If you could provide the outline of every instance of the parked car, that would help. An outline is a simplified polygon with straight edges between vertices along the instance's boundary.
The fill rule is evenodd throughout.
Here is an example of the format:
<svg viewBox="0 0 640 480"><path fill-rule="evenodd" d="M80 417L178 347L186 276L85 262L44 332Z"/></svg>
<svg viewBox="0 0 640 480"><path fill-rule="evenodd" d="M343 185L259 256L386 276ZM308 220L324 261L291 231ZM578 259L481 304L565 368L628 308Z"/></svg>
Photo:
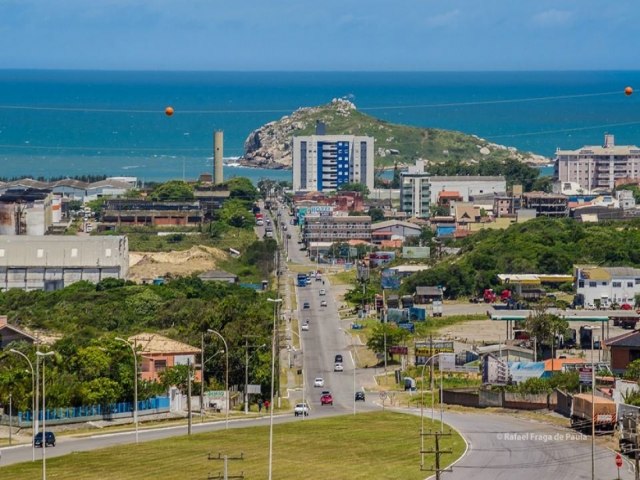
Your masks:
<svg viewBox="0 0 640 480"><path fill-rule="evenodd" d="M355 394L355 401L365 401L365 393L362 391L357 391Z"/></svg>
<svg viewBox="0 0 640 480"><path fill-rule="evenodd" d="M344 368L342 364L343 363L335 363L334 367L334 371L337 372L341 372L345 369Z"/></svg>
<svg viewBox="0 0 640 480"><path fill-rule="evenodd" d="M333 398L330 392L328 391L323 391L320 399L321 403L321 405L333 405Z"/></svg>
<svg viewBox="0 0 640 480"><path fill-rule="evenodd" d="M314 387L324 387L324 379L321 377L316 377L314 381Z"/></svg>
<svg viewBox="0 0 640 480"><path fill-rule="evenodd" d="M310 309L310 305L309 302L304 302L303 305L303 309Z"/></svg>
<svg viewBox="0 0 640 480"><path fill-rule="evenodd" d="M325 296L326 295L326 291L325 289L321 289L319 292L320 297L321 296Z"/></svg>
<svg viewBox="0 0 640 480"><path fill-rule="evenodd" d="M309 331L309 323L307 320L307 322L302 324L301 329L303 331Z"/></svg>
<svg viewBox="0 0 640 480"><path fill-rule="evenodd" d="M322 300L320 304L321 307L327 307L327 302L326 300Z"/></svg>
<svg viewBox="0 0 640 480"><path fill-rule="evenodd" d="M334 360L335 363L342 363L343 361L343 356L340 354L336 354Z"/></svg>
<svg viewBox="0 0 640 480"><path fill-rule="evenodd" d="M45 431L44 439L45 438L44 446L50 446L55 447L56 443L56 438L54 433L50 431ZM34 447L43 447L43 432L38 432L34 438Z"/></svg>
<svg viewBox="0 0 640 480"><path fill-rule="evenodd" d="M301 415L306 416L310 415L309 414L309 408L307 404L305 403L298 403L294 408L294 414L296 417Z"/></svg>

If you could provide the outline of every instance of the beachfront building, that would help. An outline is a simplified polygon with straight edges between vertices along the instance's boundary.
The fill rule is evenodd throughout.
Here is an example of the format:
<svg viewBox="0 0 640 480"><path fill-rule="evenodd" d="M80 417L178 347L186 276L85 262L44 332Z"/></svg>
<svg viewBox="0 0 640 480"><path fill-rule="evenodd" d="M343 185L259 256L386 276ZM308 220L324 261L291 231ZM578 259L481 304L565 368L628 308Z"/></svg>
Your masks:
<svg viewBox="0 0 640 480"><path fill-rule="evenodd" d="M334 191L343 184L350 183L365 184L371 192L374 186L374 138L366 136L342 135L315 135L293 137L292 165L293 171L293 191Z"/></svg>
<svg viewBox="0 0 640 480"><path fill-rule="evenodd" d="M424 218L429 218L430 214L431 196L431 188L428 174L425 170L425 164L424 160L418 160L415 166L409 166L407 172L400 172L400 206L402 211L406 213L409 217Z"/></svg>
<svg viewBox="0 0 640 480"><path fill-rule="evenodd" d="M555 161L555 178L561 182L571 182L576 183L588 193L597 189L612 191L616 185L616 181L624 179L640 179L640 148L634 145L616 146L614 136L607 134L604 138L604 144L600 146L585 146L576 150L557 150Z"/></svg>
<svg viewBox="0 0 640 480"><path fill-rule="evenodd" d="M0 290L5 291L11 288L17 288L25 290L56 290L82 280L96 283L106 278L127 279L129 264L128 240L126 236L0 236Z"/></svg>

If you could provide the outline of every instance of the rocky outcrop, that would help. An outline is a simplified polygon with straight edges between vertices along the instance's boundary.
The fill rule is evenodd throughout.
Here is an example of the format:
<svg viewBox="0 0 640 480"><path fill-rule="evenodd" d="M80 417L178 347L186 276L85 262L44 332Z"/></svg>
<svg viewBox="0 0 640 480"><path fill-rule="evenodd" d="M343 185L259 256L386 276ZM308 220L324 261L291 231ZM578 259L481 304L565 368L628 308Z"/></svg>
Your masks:
<svg viewBox="0 0 640 480"><path fill-rule="evenodd" d="M239 161L242 165L255 167L281 169L286 168L291 168L292 160L291 143L293 136L314 133L316 120L329 119L335 116L349 116L350 112L356 109L355 105L348 100L340 99L335 99L329 104L324 106L301 108L295 111L289 116L284 116L280 120L268 123L250 133L244 144L244 154Z"/></svg>
<svg viewBox="0 0 640 480"><path fill-rule="evenodd" d="M278 169L289 169L292 165L292 138L297 135L309 135L315 133L316 123L320 121L326 124L328 133L371 135L376 138L376 164L378 168L395 163L400 164L413 164L416 158L424 158L429 165L455 161L463 164L476 164L486 159L504 159L511 158L532 166L539 166L550 163L550 159L514 148L489 142L477 136L442 130L395 125L358 112L355 105L347 99L333 99L331 103L322 106L301 108L277 121L270 122L251 132L245 141L244 148L245 154L239 159L239 163L245 166ZM408 151L407 145L412 145L412 151Z"/></svg>

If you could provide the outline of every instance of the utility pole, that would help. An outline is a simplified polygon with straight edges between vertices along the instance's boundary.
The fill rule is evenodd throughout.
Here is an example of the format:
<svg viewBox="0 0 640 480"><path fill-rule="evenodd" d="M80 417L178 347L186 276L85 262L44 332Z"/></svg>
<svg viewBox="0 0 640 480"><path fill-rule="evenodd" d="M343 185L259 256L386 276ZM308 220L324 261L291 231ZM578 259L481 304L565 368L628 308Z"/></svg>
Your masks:
<svg viewBox="0 0 640 480"><path fill-rule="evenodd" d="M204 406L204 397L205 373L204 375L205 369L205 345L204 340L205 332L202 332L201 339L201 359L200 366L201 376L200 401L200 412L201 422L205 421L204 420L204 415L205 411ZM228 392L225 393L228 395Z"/></svg>
<svg viewBox="0 0 640 480"><path fill-rule="evenodd" d="M442 472L450 472L453 470L451 468L445 469L441 467L441 455L446 454L450 454L452 453L451 449L443 450L440 449L440 437L447 436L451 436L451 432L445 433L436 431L435 433L430 432L421 434L427 436L435 436L435 444L434 448L426 451L421 451L421 453L426 453L435 454L435 466L431 468L423 470L435 473L435 479L440 480Z"/></svg>
<svg viewBox="0 0 640 480"><path fill-rule="evenodd" d="M187 391L187 399L188 421L188 435L191 435L192 431L192 419L191 396L191 381L192 383L191 376L191 362L188 358L187 364L188 368Z"/></svg>

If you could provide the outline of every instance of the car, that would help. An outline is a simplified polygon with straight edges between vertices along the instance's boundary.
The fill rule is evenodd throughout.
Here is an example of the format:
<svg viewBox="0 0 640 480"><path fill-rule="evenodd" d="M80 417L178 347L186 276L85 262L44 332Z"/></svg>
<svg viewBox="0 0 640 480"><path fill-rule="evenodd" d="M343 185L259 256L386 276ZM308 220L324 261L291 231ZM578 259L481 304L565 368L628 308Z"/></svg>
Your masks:
<svg viewBox="0 0 640 480"><path fill-rule="evenodd" d="M323 391L320 399L321 405L333 405L333 399L332 394L328 391Z"/></svg>
<svg viewBox="0 0 640 480"><path fill-rule="evenodd" d="M310 309L310 305L309 302L304 302L303 305L303 309Z"/></svg>
<svg viewBox="0 0 640 480"><path fill-rule="evenodd" d="M355 401L365 401L365 394L363 391L359 391L355 393Z"/></svg>
<svg viewBox="0 0 640 480"><path fill-rule="evenodd" d="M335 363L334 368L334 372L341 372L345 369L344 368L342 364L343 363Z"/></svg>
<svg viewBox="0 0 640 480"><path fill-rule="evenodd" d="M336 354L334 360L335 363L342 363L343 361L343 356L340 354Z"/></svg>
<svg viewBox="0 0 640 480"><path fill-rule="evenodd" d="M310 415L309 414L309 408L307 404L305 403L299 403L295 405L294 410L294 414L296 417L301 415L306 416Z"/></svg>
<svg viewBox="0 0 640 480"><path fill-rule="evenodd" d="M327 302L326 300L322 300L320 304L321 307L327 307Z"/></svg>
<svg viewBox="0 0 640 480"><path fill-rule="evenodd" d="M322 276L320 274L316 274L315 281L322 281Z"/></svg>
<svg viewBox="0 0 640 480"><path fill-rule="evenodd" d="M314 387L324 387L324 379L321 377L316 377L314 381Z"/></svg>
<svg viewBox="0 0 640 480"><path fill-rule="evenodd" d="M320 297L321 296L325 296L326 295L326 291L325 289L321 289L319 292Z"/></svg>
<svg viewBox="0 0 640 480"><path fill-rule="evenodd" d="M307 322L302 324L301 326L301 330L304 331L309 331L309 325L308 320Z"/></svg>
<svg viewBox="0 0 640 480"><path fill-rule="evenodd" d="M56 443L56 438L54 433L50 431L45 431L44 434L45 441L44 444L45 447L50 446L55 447ZM43 432L38 432L34 437L34 447L43 447Z"/></svg>

